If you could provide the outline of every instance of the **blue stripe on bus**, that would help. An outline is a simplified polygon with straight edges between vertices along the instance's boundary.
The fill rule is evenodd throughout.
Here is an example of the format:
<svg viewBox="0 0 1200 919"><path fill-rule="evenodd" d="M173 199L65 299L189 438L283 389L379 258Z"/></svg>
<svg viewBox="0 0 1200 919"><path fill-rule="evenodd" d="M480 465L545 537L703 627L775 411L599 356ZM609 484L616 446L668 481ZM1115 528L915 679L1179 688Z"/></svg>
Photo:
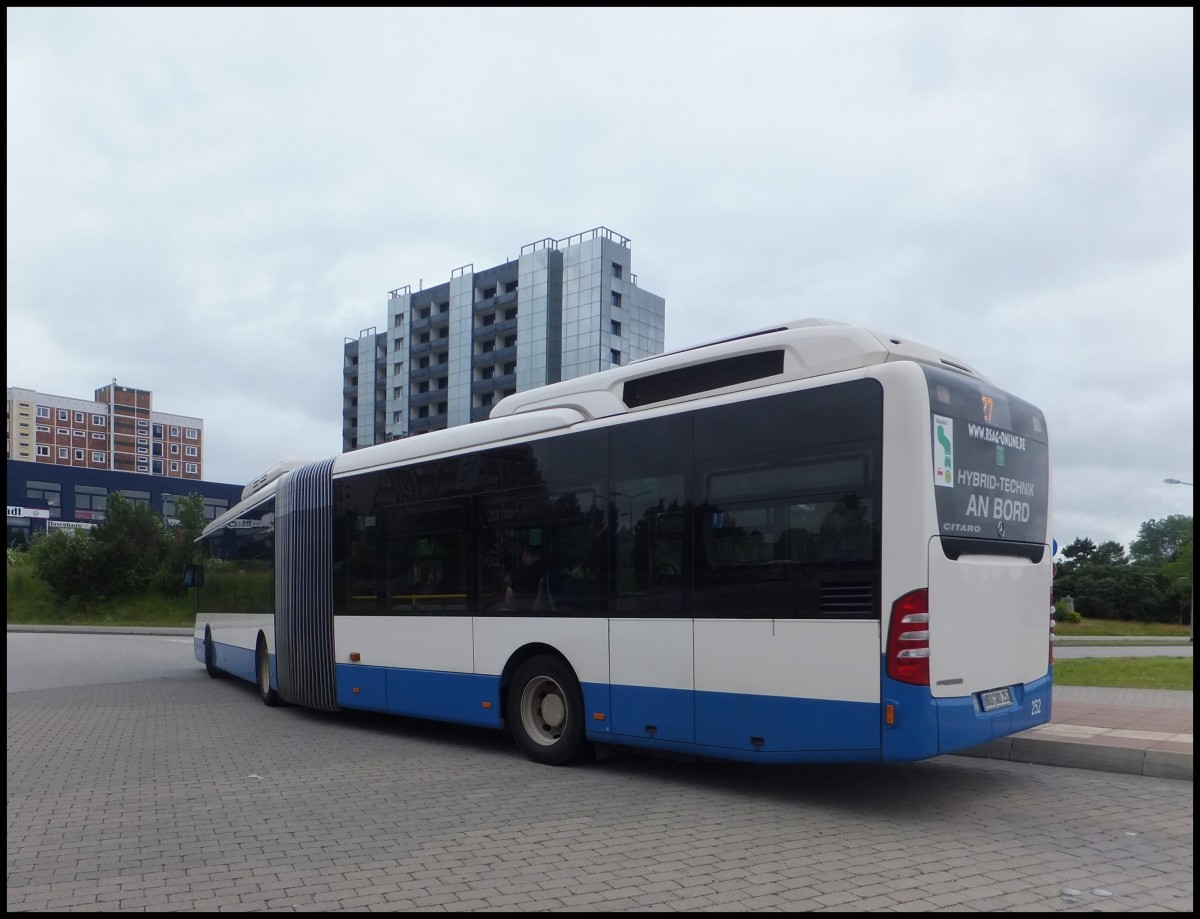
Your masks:
<svg viewBox="0 0 1200 919"><path fill-rule="evenodd" d="M214 663L219 670L239 678L252 682L256 682L256 653L254 649L241 648L235 645L213 641ZM203 643L202 639L197 642L197 660L204 663Z"/></svg>
<svg viewBox="0 0 1200 919"><path fill-rule="evenodd" d="M1051 673L1033 682L1011 686L1014 704L993 712L982 712L976 695L934 699L927 687L897 683L883 676L884 705L893 705L894 723L887 726L880 706L870 703L666 689L622 685L584 684L585 710L621 712L620 717L585 722L589 740L734 760L774 763L876 761L895 762L916 761L964 749L1050 722L1052 713ZM493 728L502 728L498 676L339 664L335 673L339 706ZM248 681L255 682L255 652L224 643L213 644L218 668ZM197 660L203 661L203 641L196 642ZM657 730L652 735L646 731L649 720ZM612 709L602 700L612 698Z"/></svg>
<svg viewBox="0 0 1200 919"><path fill-rule="evenodd" d="M597 741L764 762L817 762L829 760L879 760L879 721L877 704L788 698L613 685L584 684L585 712L609 710L603 700L612 697L612 712L628 712L626 719L585 720L588 737ZM337 670L338 703L342 707L496 728L502 728L498 676L339 664ZM646 733L647 718L652 718L656 729L653 738ZM697 714L705 725L697 738L694 726Z"/></svg>
<svg viewBox="0 0 1200 919"><path fill-rule="evenodd" d="M349 664L338 664L336 670L337 702L341 708L362 709L393 714L496 728L501 728L501 709L499 697L499 679L495 676L436 671L428 671Z"/></svg>

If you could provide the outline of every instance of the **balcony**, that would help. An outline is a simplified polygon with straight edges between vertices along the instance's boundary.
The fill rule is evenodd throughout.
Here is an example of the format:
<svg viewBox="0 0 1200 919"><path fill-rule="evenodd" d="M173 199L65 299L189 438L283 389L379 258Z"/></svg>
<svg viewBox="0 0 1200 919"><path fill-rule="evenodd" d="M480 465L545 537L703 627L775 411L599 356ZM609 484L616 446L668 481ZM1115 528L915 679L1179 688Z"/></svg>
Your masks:
<svg viewBox="0 0 1200 919"><path fill-rule="evenodd" d="M471 393L476 393L494 391L511 387L515 385L516 375L514 372L509 374L504 374L481 380L473 381L471 385Z"/></svg>
<svg viewBox="0 0 1200 919"><path fill-rule="evenodd" d="M491 336L516 331L517 327L517 318L502 320L486 325L479 326L473 329L473 340L485 339Z"/></svg>
<svg viewBox="0 0 1200 919"><path fill-rule="evenodd" d="M516 358L517 346L513 345L508 347L498 348L478 354L472 355L472 367L482 367Z"/></svg>

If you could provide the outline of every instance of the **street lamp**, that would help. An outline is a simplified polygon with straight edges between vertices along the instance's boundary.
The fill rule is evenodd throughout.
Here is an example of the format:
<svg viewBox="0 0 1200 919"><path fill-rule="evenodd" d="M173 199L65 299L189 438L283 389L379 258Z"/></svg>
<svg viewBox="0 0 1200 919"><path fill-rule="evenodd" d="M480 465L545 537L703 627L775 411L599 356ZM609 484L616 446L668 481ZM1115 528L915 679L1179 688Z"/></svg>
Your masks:
<svg viewBox="0 0 1200 919"><path fill-rule="evenodd" d="M1189 623L1189 641L1194 643L1194 556L1193 554L1192 569L1189 579L1190 592L1191 596L1190 600ZM1184 481L1177 478L1163 478L1165 484L1183 485L1193 487L1193 483Z"/></svg>

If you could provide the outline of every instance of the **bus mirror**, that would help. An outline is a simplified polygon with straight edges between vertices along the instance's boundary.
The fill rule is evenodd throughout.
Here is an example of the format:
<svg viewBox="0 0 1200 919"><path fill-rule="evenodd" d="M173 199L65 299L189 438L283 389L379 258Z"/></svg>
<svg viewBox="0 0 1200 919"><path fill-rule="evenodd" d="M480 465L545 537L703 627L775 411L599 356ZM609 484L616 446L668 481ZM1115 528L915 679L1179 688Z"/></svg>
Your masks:
<svg viewBox="0 0 1200 919"><path fill-rule="evenodd" d="M184 573L184 587L201 587L203 584L203 576L204 570L202 565L194 564L187 566Z"/></svg>

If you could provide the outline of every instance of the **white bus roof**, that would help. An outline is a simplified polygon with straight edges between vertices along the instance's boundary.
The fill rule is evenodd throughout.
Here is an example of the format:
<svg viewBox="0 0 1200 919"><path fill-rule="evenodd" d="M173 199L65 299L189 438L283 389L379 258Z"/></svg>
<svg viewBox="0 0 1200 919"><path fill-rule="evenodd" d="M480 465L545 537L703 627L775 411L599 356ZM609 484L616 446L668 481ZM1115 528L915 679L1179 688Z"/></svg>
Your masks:
<svg viewBox="0 0 1200 919"><path fill-rule="evenodd" d="M987 382L985 377L964 361L919 343L830 320L813 318L792 321L731 338L710 342L636 361L612 369L510 395L494 405L489 419L353 450L335 457L331 474L335 477L487 445L526 438L586 421L689 400L700 394L714 395L798 380L896 361L910 361L950 369ZM206 533L262 498L260 494L285 473L311 461L291 458L276 464L245 487L243 501L209 526ZM749 371L736 373L726 386L715 368L739 362ZM770 370L758 373L752 368L756 355L770 357Z"/></svg>
<svg viewBox="0 0 1200 919"><path fill-rule="evenodd" d="M707 395L814 377L894 361L912 361L951 369L985 381L985 377L963 361L919 343L825 319L802 319L738 336L639 360L627 365L511 395L498 402L490 414L491 419L549 408L571 408L592 419L632 411L625 393L628 384L672 371L700 368L722 359L782 350L784 359L781 373L702 391ZM697 393L686 393L675 398L656 401L655 406L688 399Z"/></svg>

